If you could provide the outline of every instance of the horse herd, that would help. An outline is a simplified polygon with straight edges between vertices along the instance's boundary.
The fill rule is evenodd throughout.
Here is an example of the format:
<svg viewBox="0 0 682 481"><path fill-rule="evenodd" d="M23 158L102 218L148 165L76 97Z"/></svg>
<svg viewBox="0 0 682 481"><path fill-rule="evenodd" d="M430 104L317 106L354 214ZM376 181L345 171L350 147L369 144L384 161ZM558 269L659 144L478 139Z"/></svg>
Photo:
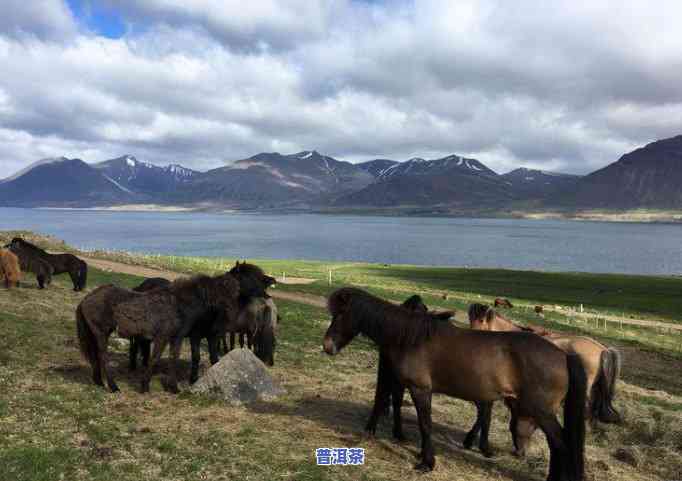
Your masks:
<svg viewBox="0 0 682 481"><path fill-rule="evenodd" d="M346 287L334 291L327 300L331 323L321 343L326 354L335 355L360 334L372 339L380 351L374 404L365 431L374 436L379 418L393 407L393 434L397 441L403 441L401 409L406 389L415 405L422 442L418 470L431 471L436 463L431 437L431 395L439 393L473 402L477 409L477 419L463 441L467 449L477 441L483 455L492 456L488 438L494 401L503 401L511 413L510 430L516 454L523 457L532 433L539 428L547 437L550 453L548 481L580 481L584 479L585 419L617 424L622 418L612 405L621 362L619 353L585 336L560 335L541 329L517 325L489 306L473 303L468 310L470 329L460 328L449 321L455 312L430 312L419 296L412 296L400 306L356 288ZM229 272L215 276L200 275L171 282L160 278L148 279L132 290L110 285L100 286L85 296L76 309L76 324L81 353L91 364L93 381L114 391L119 390L108 364L108 339L114 331L130 340L129 368L135 370L139 353L145 369L140 390L148 392L152 372L166 347L170 346L170 391L177 392L177 363L183 338L191 339L191 382L197 381L201 339L207 339L211 364L227 351L227 333L231 334L230 348L234 347L235 335L246 336L248 345L265 364L274 365L275 335L279 318L275 304L266 291L276 281L256 265L237 262ZM14 254L21 266L30 266L42 288L53 274L69 272L76 291L86 287L87 265L71 254L51 255L17 237L0 252L0 261L6 281L5 253ZM563 405L563 426L556 417ZM509 302L494 304L512 307Z"/></svg>

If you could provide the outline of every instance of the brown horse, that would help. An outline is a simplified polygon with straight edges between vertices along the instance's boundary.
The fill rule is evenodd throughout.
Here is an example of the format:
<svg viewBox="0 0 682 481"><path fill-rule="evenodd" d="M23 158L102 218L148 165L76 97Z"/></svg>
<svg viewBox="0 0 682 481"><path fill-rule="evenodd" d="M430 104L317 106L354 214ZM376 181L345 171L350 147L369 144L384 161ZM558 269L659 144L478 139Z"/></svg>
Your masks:
<svg viewBox="0 0 682 481"><path fill-rule="evenodd" d="M379 418L387 413L389 404L393 406L393 437L398 441L404 441L405 439L402 428L401 410L405 388L396 377L387 354L380 350L374 404L369 418L364 430L371 436L375 435ZM428 309L419 295L414 295L402 302L402 307L416 313L427 314L442 321L447 321L455 315L454 311L433 312Z"/></svg>
<svg viewBox="0 0 682 481"><path fill-rule="evenodd" d="M0 274L4 281L5 286L8 290L12 287L19 287L22 273L19 260L15 254L9 250L4 249L0 249Z"/></svg>
<svg viewBox="0 0 682 481"><path fill-rule="evenodd" d="M596 420L606 423L617 423L621 421L621 417L612 404L615 393L616 382L619 376L621 361L620 353L613 348L609 348L586 336L576 336L553 333L543 328L520 326L501 315L488 306L480 304L472 304L469 309L470 326L472 329L501 332L518 331L532 332L545 338L566 352L577 355L581 360L586 372L588 393L587 406L587 415ZM517 424L516 431L513 435L517 455L523 456L536 426L528 419L519 419ZM471 430L470 435L475 437L476 425Z"/></svg>
<svg viewBox="0 0 682 481"><path fill-rule="evenodd" d="M51 265L53 270L52 274L56 275L65 273L69 274L73 284L74 291L80 291L86 288L88 267L84 261L71 254L51 254L40 248L18 237L14 237L10 243L5 246L11 250L18 256L22 258L26 257L36 259L41 259Z"/></svg>
<svg viewBox="0 0 682 481"><path fill-rule="evenodd" d="M494 306L497 307L513 308L512 304L508 299L504 298L496 298L494 301Z"/></svg>
<svg viewBox="0 0 682 481"><path fill-rule="evenodd" d="M463 329L421 313L415 313L355 288L342 288L331 294L328 305L332 320L323 341L323 350L330 355L335 355L358 334L363 334L373 340L386 354L399 381L409 390L416 408L422 440L421 462L415 467L420 470L432 470L436 463L431 438L431 399L434 392L475 402L489 403L504 399L515 417L531 417L546 434L550 450L548 481L582 481L584 476L584 406L586 394L585 374L578 356L570 355L538 336L528 333L495 333ZM564 429L555 414L564 398Z"/></svg>
<svg viewBox="0 0 682 481"><path fill-rule="evenodd" d="M93 382L103 386L102 376L106 377L108 385L112 392L119 390L108 367L108 338L115 329L122 338L142 337L154 343L153 353L142 383L142 392L148 392L153 368L158 362L167 344L171 343L170 391L178 393L176 367L182 341L197 324L208 315L227 323L237 315L238 282L228 274L216 277L200 276L174 281L170 286L143 293L139 293L111 285L101 286L86 296L78 306L76 312L77 329L81 352L93 367Z"/></svg>

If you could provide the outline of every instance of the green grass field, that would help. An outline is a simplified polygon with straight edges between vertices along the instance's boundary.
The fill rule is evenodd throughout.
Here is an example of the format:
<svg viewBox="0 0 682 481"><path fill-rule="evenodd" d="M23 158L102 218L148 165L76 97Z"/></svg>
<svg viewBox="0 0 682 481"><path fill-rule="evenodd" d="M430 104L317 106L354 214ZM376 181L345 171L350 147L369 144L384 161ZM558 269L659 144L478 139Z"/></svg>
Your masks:
<svg viewBox="0 0 682 481"><path fill-rule="evenodd" d="M434 440L438 464L435 472L422 477L411 470L420 443L413 406L408 401L404 409L408 442L399 446L390 440L390 422L383 420L376 440L365 438L362 430L373 399L377 356L372 344L360 338L334 358L321 354L321 340L330 320L325 310L300 303L277 301L282 317L278 338L278 347L273 375L288 391L280 400L233 408L213 399L188 394L189 356L185 345L180 373L182 394L175 396L162 390L168 363L163 359L147 396L138 393L140 374L127 372L127 340L112 342L112 366L122 391L113 395L91 383L89 365L79 357L73 310L84 294L71 292L68 277L60 275L49 289L40 292L31 285L9 291L0 288L0 480L113 480L358 480L544 480L548 454L544 438L537 433L528 457L522 460L512 457L506 409L496 407L490 440L499 454L491 461L461 447L463 434L474 420L475 411L469 403L442 396L434 397ZM588 325L567 324L560 313L549 313L544 321L533 317L529 310L512 311L522 321L545 322L553 328L585 331L623 350L626 362L616 404L628 421L623 425L591 428L587 441L588 480L669 480L682 478L682 360L645 329L626 336L591 329ZM272 261L262 263L270 272L319 279L312 285L276 287L325 294L330 288L326 283L328 268L335 266L332 288L343 284L372 285L371 289L390 298L401 299L413 288L435 306L463 308L471 299L489 300L494 295L476 291L476 278L485 285L483 272L454 289L450 283L457 271L400 267ZM113 259L189 272L226 270L233 260L158 257L136 258L107 253ZM363 467L316 467L314 453L315 447L356 446L366 448L367 464ZM108 282L133 287L141 278L91 269L88 289ZM526 297L507 296L533 305L539 293L529 290ZM631 310L639 318L651 310ZM206 355L202 358L202 371L208 368ZM441 299L444 290L452 297Z"/></svg>

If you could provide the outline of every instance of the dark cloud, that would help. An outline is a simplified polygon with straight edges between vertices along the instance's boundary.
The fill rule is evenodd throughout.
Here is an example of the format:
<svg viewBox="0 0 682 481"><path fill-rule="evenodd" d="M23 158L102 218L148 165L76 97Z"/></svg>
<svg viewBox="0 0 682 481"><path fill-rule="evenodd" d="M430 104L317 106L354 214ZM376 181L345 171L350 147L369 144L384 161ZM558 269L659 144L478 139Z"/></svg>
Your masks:
<svg viewBox="0 0 682 481"><path fill-rule="evenodd" d="M682 12L678 2L631 2L549 3L537 1L466 1L373 2L312 0L264 2L140 0L110 3L133 27L120 39L101 38L75 22L62 0L31 2L12 0L0 22L0 165L7 174L41 157L67 155L94 161L129 153L156 163L179 162L193 168L209 168L262 151L292 152L313 148L344 159L435 157L455 153L477 158L501 173L521 165L584 173L616 160L622 153L646 142L680 133L682 123L681 38L676 22Z"/></svg>

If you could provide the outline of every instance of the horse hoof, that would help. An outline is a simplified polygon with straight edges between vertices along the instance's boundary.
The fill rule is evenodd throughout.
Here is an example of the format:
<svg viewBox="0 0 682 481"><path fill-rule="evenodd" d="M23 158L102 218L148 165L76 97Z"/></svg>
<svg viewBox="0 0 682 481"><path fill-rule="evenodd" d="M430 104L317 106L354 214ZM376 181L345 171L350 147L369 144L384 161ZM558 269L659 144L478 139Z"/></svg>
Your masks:
<svg viewBox="0 0 682 481"><path fill-rule="evenodd" d="M472 449L473 443L477 440L477 436L469 434L468 433L463 442L463 447L468 450Z"/></svg>
<svg viewBox="0 0 682 481"><path fill-rule="evenodd" d="M525 450L521 450L515 449L512 453L515 457L520 458L525 458L526 455Z"/></svg>
<svg viewBox="0 0 682 481"><path fill-rule="evenodd" d="M491 458L495 457L495 451L489 448L483 449L482 447L481 452L485 458Z"/></svg>
<svg viewBox="0 0 682 481"><path fill-rule="evenodd" d="M401 434L394 434L394 439L397 443L401 443L406 442L407 438L403 435L405 434L399 433Z"/></svg>
<svg viewBox="0 0 682 481"><path fill-rule="evenodd" d="M433 466L428 463L424 462L417 463L414 467L415 470L421 473L425 473L430 472L433 470Z"/></svg>

